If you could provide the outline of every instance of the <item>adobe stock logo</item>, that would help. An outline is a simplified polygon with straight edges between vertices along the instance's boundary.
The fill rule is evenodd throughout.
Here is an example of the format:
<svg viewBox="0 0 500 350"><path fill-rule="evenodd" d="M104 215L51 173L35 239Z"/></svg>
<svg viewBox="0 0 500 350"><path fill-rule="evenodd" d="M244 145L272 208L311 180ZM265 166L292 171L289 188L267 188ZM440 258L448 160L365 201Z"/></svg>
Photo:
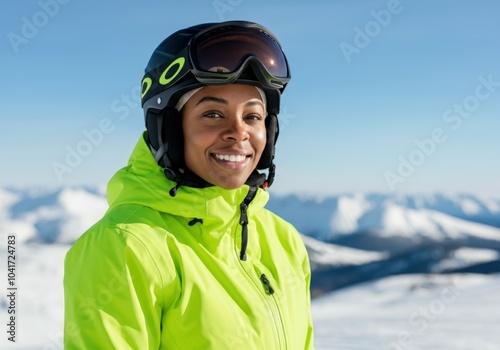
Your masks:
<svg viewBox="0 0 500 350"><path fill-rule="evenodd" d="M19 53L20 47L21 45L25 45L39 33L40 29L48 25L51 19L55 17L60 12L60 5L68 4L71 0L40 0L38 3L40 10L36 12L29 18L25 16L21 18L22 24L20 34L13 32L8 32L7 37L15 53Z"/></svg>
<svg viewBox="0 0 500 350"><path fill-rule="evenodd" d="M72 146L66 145L66 155L63 162L53 161L51 164L53 171L59 182L62 183L65 176L74 172L76 168L80 166L104 141L106 137L117 129L116 119L107 117L103 117L95 128L82 130L82 137ZM120 97L112 101L110 105L110 110L118 120L125 120L133 110L139 109L141 100L140 96L141 86L134 86L129 93L123 93Z"/></svg>
<svg viewBox="0 0 500 350"><path fill-rule="evenodd" d="M408 320L408 325L399 331L395 339L389 343L381 343L380 348L384 350L401 350L409 348L413 348L414 342L417 339L424 336L424 332L440 317L444 314L449 307L461 296L464 290L451 283L451 284L441 289L438 296L430 301L427 305L423 305L409 315Z"/></svg>
<svg viewBox="0 0 500 350"><path fill-rule="evenodd" d="M382 33L382 30L390 25L394 16L400 14L404 8L399 0L389 0L386 5L386 9L382 9L378 11L372 10L371 9L370 14L373 20L367 21L361 29L359 26L354 27L354 36L351 44L344 41L339 44L339 47L348 63L352 63L352 56L355 54L360 54L372 41L372 39L378 36Z"/></svg>
<svg viewBox="0 0 500 350"><path fill-rule="evenodd" d="M213 6L218 15L219 19L223 22L225 20L224 13L229 12L227 11L232 12L235 8L241 4L243 0L214 0L213 2Z"/></svg>
<svg viewBox="0 0 500 350"><path fill-rule="evenodd" d="M422 139L416 138L413 142L416 147L406 156L401 155L397 156L398 164L396 171L386 170L383 175L387 185L392 192L396 191L396 186L406 182L426 161L430 157L439 149L439 145L444 144L449 138L450 133L446 131L446 127L454 131L458 130L479 108L481 103L491 98L496 91L500 86L500 81L494 81L491 73L487 77L481 76L477 77L478 83L475 88L473 93L467 96L459 103L454 103L453 106L445 110L442 115L442 119L445 123L444 127L436 127L430 133L430 137Z"/></svg>

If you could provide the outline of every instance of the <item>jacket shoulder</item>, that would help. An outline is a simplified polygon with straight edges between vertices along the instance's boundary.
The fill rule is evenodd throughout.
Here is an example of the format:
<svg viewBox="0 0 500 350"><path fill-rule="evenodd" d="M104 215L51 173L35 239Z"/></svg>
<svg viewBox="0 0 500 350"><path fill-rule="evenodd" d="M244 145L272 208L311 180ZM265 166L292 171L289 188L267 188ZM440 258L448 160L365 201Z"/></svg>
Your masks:
<svg viewBox="0 0 500 350"><path fill-rule="evenodd" d="M162 284L168 284L175 280L176 274L175 264L173 260L165 246L165 239L166 231L158 228L159 213L147 207L136 205L123 205L111 209L96 223L80 236L67 253L65 261L66 267L70 269L81 269L92 266L98 269L95 262L103 260L112 265L126 264L132 261L140 262L144 269L149 271L153 280L157 280Z"/></svg>
<svg viewBox="0 0 500 350"><path fill-rule="evenodd" d="M65 348L140 348L148 343L157 348L161 338L160 323L162 310L172 304L180 293L180 286L175 265L164 244L159 244L161 237L150 225L138 222L135 218L142 216L144 208L124 206L110 211L76 241L66 254L64 280L65 304ZM153 220L146 215L146 220Z"/></svg>
<svg viewBox="0 0 500 350"><path fill-rule="evenodd" d="M295 227L291 223L279 216L273 212L265 208L261 209L257 216L257 220L261 221L267 225L271 225L274 229L279 236L280 234L280 238L286 238L293 239L300 238L300 235Z"/></svg>
<svg viewBox="0 0 500 350"><path fill-rule="evenodd" d="M293 253L299 260L303 259L307 259L307 252L303 241L300 234L292 224L268 209L264 208L259 211L256 220L257 224L260 228L261 232L265 232L271 240L276 239L279 243L282 246L288 251Z"/></svg>

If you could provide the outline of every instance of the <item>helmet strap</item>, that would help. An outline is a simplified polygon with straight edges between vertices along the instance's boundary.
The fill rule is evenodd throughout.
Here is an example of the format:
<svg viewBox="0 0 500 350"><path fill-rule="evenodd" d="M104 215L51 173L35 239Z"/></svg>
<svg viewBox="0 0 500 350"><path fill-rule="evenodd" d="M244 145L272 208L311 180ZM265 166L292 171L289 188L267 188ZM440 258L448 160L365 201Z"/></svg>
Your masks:
<svg viewBox="0 0 500 350"><path fill-rule="evenodd" d="M271 166L269 167L267 179L266 180L262 186L263 189L266 189L270 187L274 181L275 175L276 165L275 167L274 163L271 163Z"/></svg>

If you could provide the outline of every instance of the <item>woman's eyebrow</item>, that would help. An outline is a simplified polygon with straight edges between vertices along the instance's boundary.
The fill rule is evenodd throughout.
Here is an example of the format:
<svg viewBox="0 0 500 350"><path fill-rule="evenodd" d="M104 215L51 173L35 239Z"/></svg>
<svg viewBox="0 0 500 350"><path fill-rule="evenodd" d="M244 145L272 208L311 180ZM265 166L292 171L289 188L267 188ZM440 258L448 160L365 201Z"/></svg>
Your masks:
<svg viewBox="0 0 500 350"><path fill-rule="evenodd" d="M225 99L217 97L211 96L205 96L198 101L196 105L198 105L205 102L214 102L222 104L228 105L229 102ZM245 104L245 106L249 107L253 106L258 105L263 107L264 106L262 101L257 99L253 99Z"/></svg>
<svg viewBox="0 0 500 350"><path fill-rule="evenodd" d="M214 102L223 104L227 105L228 103L228 101L224 99L216 97L210 96L205 96L197 102L197 106L198 105L205 102Z"/></svg>
<svg viewBox="0 0 500 350"><path fill-rule="evenodd" d="M262 101L257 99L254 99L250 101L245 104L246 107L256 106L254 105L262 106L264 109L264 105Z"/></svg>

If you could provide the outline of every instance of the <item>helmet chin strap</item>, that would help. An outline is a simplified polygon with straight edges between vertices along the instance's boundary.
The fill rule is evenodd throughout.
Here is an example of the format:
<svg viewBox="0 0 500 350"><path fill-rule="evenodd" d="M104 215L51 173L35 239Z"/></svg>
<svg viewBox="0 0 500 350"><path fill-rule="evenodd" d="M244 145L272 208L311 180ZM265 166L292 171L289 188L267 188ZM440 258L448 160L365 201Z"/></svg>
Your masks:
<svg viewBox="0 0 500 350"><path fill-rule="evenodd" d="M206 181L188 169L180 169L183 171L179 174L177 174L170 168L165 167L164 170L165 175L169 180L173 181L177 184L169 190L170 197L175 197L179 188L182 186L187 186L195 188L204 188L214 186L214 185ZM262 174L255 170L250 175L246 181L245 184L252 187L259 187L266 189L272 184L274 177L274 171L275 167L273 163L266 180L266 174Z"/></svg>
<svg viewBox="0 0 500 350"><path fill-rule="evenodd" d="M276 167L272 161L268 171L268 175L266 180L265 181L262 185L262 188L265 189L269 188L272 184L274 182L275 174Z"/></svg>

